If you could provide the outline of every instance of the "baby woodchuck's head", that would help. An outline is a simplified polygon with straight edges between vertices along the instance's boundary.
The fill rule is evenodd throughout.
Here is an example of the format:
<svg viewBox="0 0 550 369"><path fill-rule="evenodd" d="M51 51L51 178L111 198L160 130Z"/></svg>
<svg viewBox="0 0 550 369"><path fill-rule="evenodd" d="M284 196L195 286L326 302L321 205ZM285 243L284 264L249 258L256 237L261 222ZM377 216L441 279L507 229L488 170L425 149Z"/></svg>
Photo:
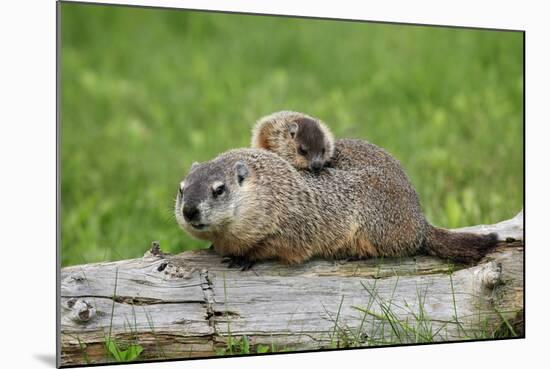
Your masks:
<svg viewBox="0 0 550 369"><path fill-rule="evenodd" d="M252 147L265 149L276 153L288 161L296 168L310 170L316 173L328 164L334 152L334 139L332 134L326 125L319 120L299 112L281 111L262 118L257 123L253 130Z"/></svg>
<svg viewBox="0 0 550 369"><path fill-rule="evenodd" d="M212 240L216 235L224 232L231 227L233 222L239 221L239 211L246 211L246 207L253 203L256 195L251 189L251 179L252 169L245 161L241 161L238 157L222 156L206 163L194 163L186 177L180 183L175 206L175 214L178 225L195 237L202 239Z"/></svg>

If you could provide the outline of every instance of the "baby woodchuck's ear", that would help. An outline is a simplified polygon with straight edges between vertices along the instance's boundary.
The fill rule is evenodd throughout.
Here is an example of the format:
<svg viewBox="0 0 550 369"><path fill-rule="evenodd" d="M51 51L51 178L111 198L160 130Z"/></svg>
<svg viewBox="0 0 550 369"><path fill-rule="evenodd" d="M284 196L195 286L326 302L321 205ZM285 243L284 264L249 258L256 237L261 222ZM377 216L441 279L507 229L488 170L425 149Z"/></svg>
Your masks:
<svg viewBox="0 0 550 369"><path fill-rule="evenodd" d="M298 130L298 124L295 122L291 122L289 126L289 131L291 138L295 138L296 134Z"/></svg>
<svg viewBox="0 0 550 369"><path fill-rule="evenodd" d="M190 168L190 171L196 168L199 164L199 163L195 161L196 162L193 162Z"/></svg>
<svg viewBox="0 0 550 369"><path fill-rule="evenodd" d="M245 179L250 175L249 170L245 163L241 161L237 161L234 166L234 168L236 175L238 184L241 185L244 180Z"/></svg>

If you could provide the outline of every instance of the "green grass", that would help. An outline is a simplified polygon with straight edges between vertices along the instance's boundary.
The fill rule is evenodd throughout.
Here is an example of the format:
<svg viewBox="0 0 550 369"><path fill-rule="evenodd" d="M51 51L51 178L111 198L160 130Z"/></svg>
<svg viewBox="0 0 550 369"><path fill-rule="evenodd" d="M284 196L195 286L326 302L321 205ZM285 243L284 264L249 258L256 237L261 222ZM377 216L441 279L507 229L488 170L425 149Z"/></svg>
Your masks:
<svg viewBox="0 0 550 369"><path fill-rule="evenodd" d="M132 334L134 342L132 343L124 343L116 339L112 333L112 329L113 319L115 315L115 304L117 295L118 271L117 267L115 276L115 280L110 317L109 332L107 337L105 337L105 351L108 353L107 360L113 360L116 362L130 362L138 359L140 355L143 351L143 347L137 343L138 338L137 333L137 325L134 307L132 304L132 308L134 320L133 330L130 322L126 316L126 326ZM151 331L156 340L154 328L152 325L152 320L147 316Z"/></svg>
<svg viewBox="0 0 550 369"><path fill-rule="evenodd" d="M207 161L227 149L249 145L251 126L257 118L283 108L302 111L327 121L337 137L364 138L387 149L402 163L418 191L428 219L438 226L453 227L496 222L513 216L522 207L523 189L522 55L523 39L520 33L377 24L128 8L62 3L61 8L61 247L62 265L66 265L141 256L152 240L160 240L163 250L174 252L209 246L182 233L171 216L173 201L178 185L193 161Z"/></svg>

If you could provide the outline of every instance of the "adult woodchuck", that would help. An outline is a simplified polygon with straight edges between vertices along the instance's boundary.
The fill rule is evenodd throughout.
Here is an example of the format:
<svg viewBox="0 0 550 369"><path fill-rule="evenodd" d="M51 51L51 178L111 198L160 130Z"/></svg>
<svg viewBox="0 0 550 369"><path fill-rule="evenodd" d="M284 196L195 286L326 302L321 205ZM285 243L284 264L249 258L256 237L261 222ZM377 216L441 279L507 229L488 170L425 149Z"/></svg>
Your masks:
<svg viewBox="0 0 550 369"><path fill-rule="evenodd" d="M355 170L345 170L326 168L317 174L306 171L299 171L277 154L261 149L236 149L224 153L211 161L193 165L187 177L181 182L175 205L175 215L180 226L195 237L211 241L219 254L239 259L246 266L256 261L268 259L279 259L289 264L299 264L315 256L330 258L350 257L355 258L387 256L391 257L426 253L461 262L476 261L497 244L496 234L482 235L455 233L431 226L425 219L421 211L416 194L406 177L395 171L393 166L368 166Z"/></svg>

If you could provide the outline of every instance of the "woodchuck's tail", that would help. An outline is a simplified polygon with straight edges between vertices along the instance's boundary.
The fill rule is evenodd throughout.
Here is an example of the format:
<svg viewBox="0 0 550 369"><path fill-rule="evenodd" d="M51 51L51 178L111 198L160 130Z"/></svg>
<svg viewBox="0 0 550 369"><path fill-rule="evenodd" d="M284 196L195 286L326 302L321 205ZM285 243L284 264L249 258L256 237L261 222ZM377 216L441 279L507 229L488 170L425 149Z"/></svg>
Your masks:
<svg viewBox="0 0 550 369"><path fill-rule="evenodd" d="M427 235L425 243L425 248L427 253L441 258L450 259L457 262L468 263L477 261L489 252L494 249L498 242L498 238L496 233L492 233L485 235L479 235L471 233L462 233L454 232L428 225Z"/></svg>

